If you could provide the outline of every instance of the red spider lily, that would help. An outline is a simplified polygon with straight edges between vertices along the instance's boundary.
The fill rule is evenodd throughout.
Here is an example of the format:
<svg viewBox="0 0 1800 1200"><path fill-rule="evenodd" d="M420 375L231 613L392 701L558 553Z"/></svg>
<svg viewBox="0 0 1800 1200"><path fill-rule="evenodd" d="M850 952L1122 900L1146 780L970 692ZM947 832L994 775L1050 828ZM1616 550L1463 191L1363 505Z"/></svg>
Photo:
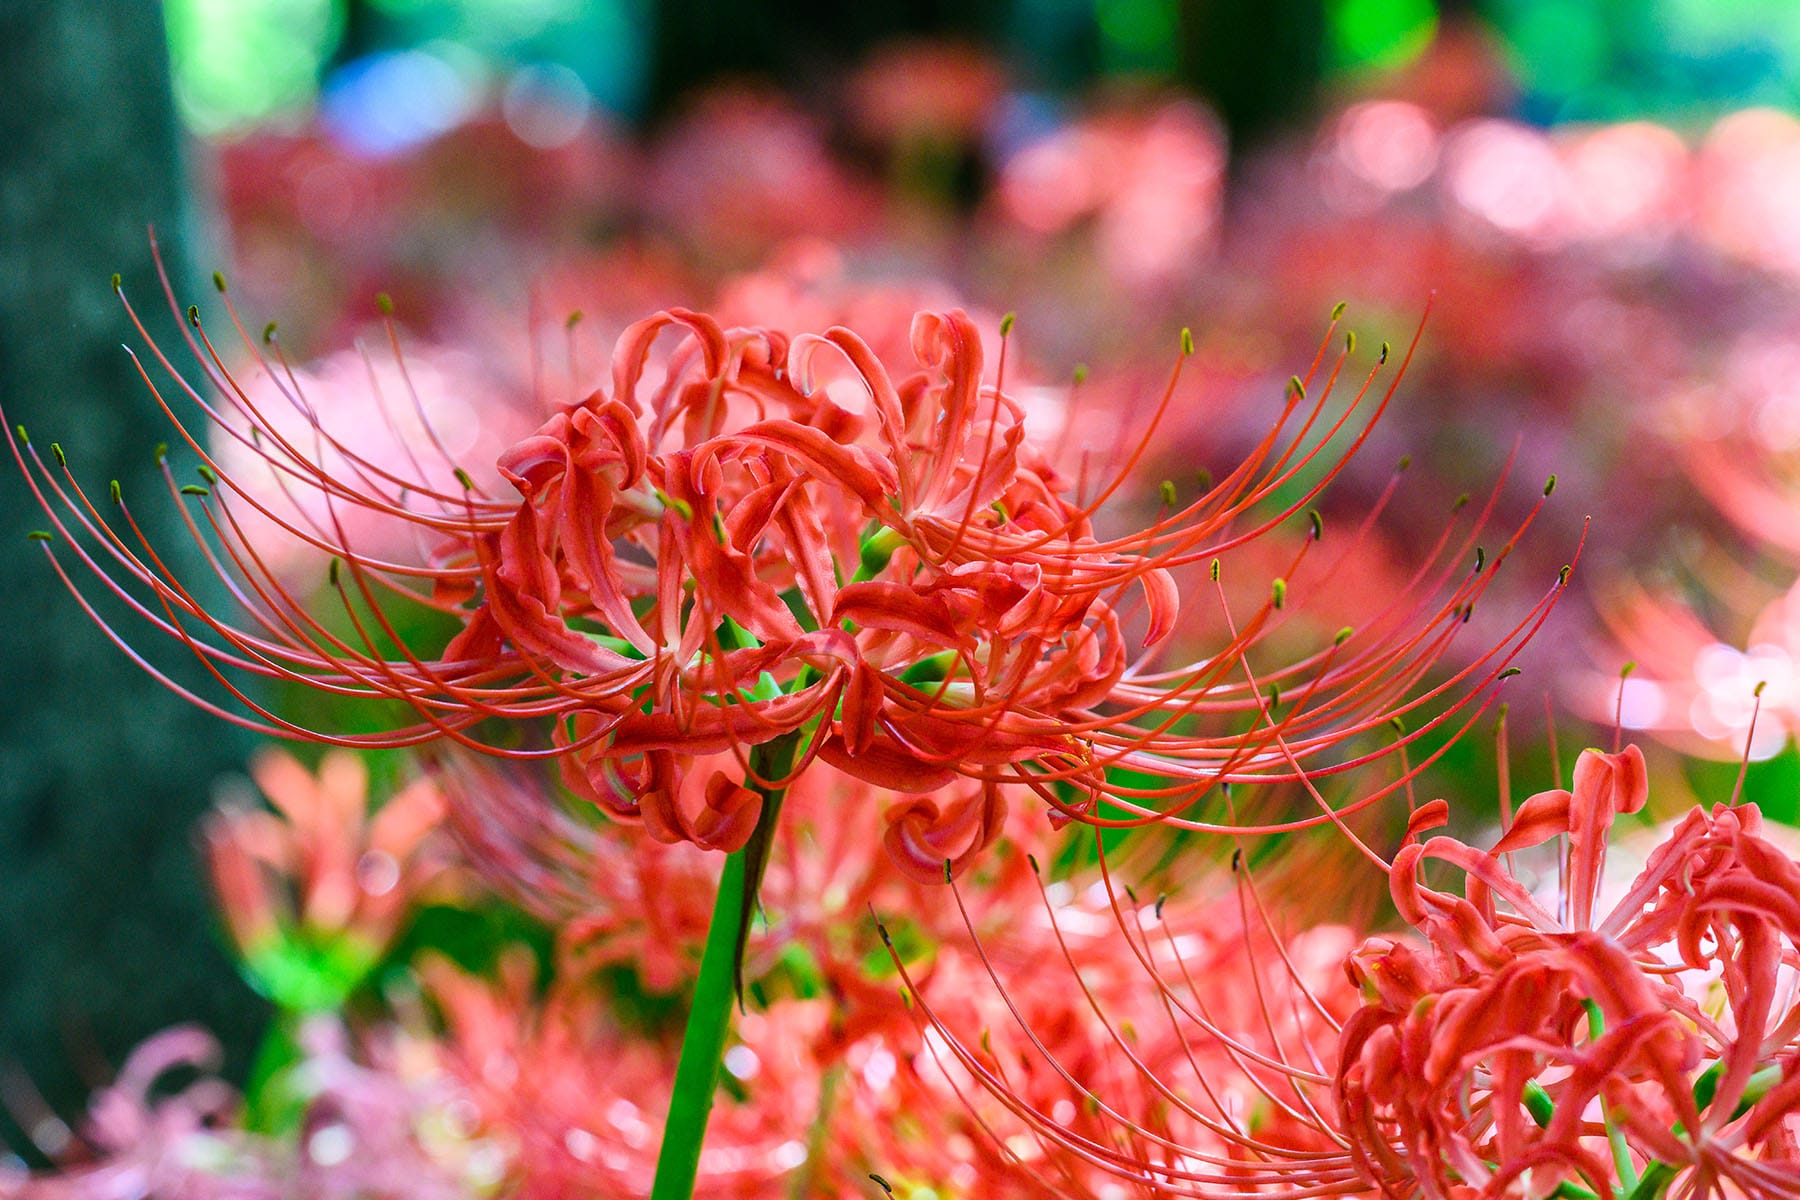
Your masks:
<svg viewBox="0 0 1800 1200"><path fill-rule="evenodd" d="M820 764L795 780L784 801L775 854L759 895L764 919L747 947L744 973L753 1002L726 1061L756 1072L707 1132L698 1195L874 1194L866 1173L952 1182L970 1142L939 1088L921 1083L931 1064L917 1052L912 1020L864 916L870 906L906 915L905 938L913 967L933 971L939 945L964 926L954 906L928 903L927 884L909 877L906 858L891 859L867 832L891 803L911 803ZM433 968L427 976L449 1019L448 1063L479 1098L494 1135L519 1146L517 1184L524 1195L642 1190L658 1147L654 1120L667 1089L672 1047L606 1016L605 997L588 985L600 967L629 967L646 990L663 994L690 985L696 969L716 863L692 845L660 845L609 826L580 822L525 772L460 755L443 772L454 825L485 874L559 924L556 981L540 999L522 978L490 985ZM1030 919L1039 902L1021 853L985 857L972 871L983 900L977 925L989 938ZM1005 818L1005 837L1042 848L1053 835L1044 822L1016 809ZM483 1083L484 1062L519 1063L519 1078L537 1081L522 1091L509 1065Z"/></svg>
<svg viewBox="0 0 1800 1200"><path fill-rule="evenodd" d="M534 994L530 956L505 963L500 983L489 984L438 961L425 964L424 981L446 1020L440 1055L446 1070L474 1099L481 1135L505 1148L508 1164L505 1194L533 1200L579 1196L644 1195L649 1189L661 1132L657 1126L673 1073L673 1047L620 1026L607 1009L604 997L575 978L560 975L541 998ZM868 1188L859 1148L869 1133L896 1116L893 1100L837 1086L843 1067L817 1057L831 1008L826 1001L787 998L740 1021L741 1036L725 1066L750 1092L745 1101L719 1104L700 1155L697 1195L722 1198L779 1195L857 1195Z"/></svg>
<svg viewBox="0 0 1800 1200"><path fill-rule="evenodd" d="M1610 907L1601 907L1604 856L1616 816L1641 810L1648 791L1643 759L1634 746L1618 754L1584 753L1571 789L1530 798L1491 852L1419 833L1445 820L1442 800L1420 808L1389 872L1394 903L1426 943L1376 936L1351 953L1341 926L1282 936L1243 872L1237 914L1213 905L1189 912L1121 902L1107 873L1084 895L1045 892L1055 956L1016 918L1004 939L976 938L979 964L959 969L946 957L927 981L901 963L933 1052L993 1159L1052 1195L1100 1196L1124 1183L1143 1195L1466 1197L1800 1196L1800 864L1766 836L1755 805L1694 810L1673 827ZM1567 842L1554 898L1537 896L1512 873L1511 860L1557 838ZM1463 896L1424 885L1425 863L1446 863L1467 878ZM998 987L999 1007L978 1000L985 975ZM1320 956L1348 967L1334 984ZM971 1007L990 1025L969 1037ZM948 1009L929 996L959 996ZM1344 983L1361 987L1359 1008Z"/></svg>
<svg viewBox="0 0 1800 1200"><path fill-rule="evenodd" d="M466 754L442 755L435 772L447 798L447 823L467 865L494 892L561 931L562 942L580 946L583 966L590 969L614 963L628 964L651 992L670 993L689 981L706 934L717 873L717 862L691 844L669 845L622 835L622 830L582 819L559 801L549 788L520 769L504 770Z"/></svg>
<svg viewBox="0 0 1800 1200"><path fill-rule="evenodd" d="M444 814L443 798L432 784L421 780L394 794L371 818L366 768L355 755L337 750L326 755L316 778L290 755L264 750L252 765L252 776L277 811L221 806L203 824L204 848L218 903L247 973L256 987L288 1010L334 1009L385 953L410 905L444 865L443 855L433 855L429 836Z"/></svg>
<svg viewBox="0 0 1800 1200"><path fill-rule="evenodd" d="M1440 709L1397 745L1443 727L1493 683L1557 600L1560 580L1502 642L1427 693L1407 698L1494 578L1475 544L1493 501L1466 532L1451 527L1375 622L1283 667L1252 664L1306 592L1329 589L1332 568L1309 575L1317 520L1262 606L1239 617L1220 600L1205 659L1179 666L1155 661L1180 609L1171 569L1211 562L1216 579L1234 550L1298 518L1368 436L1399 380L1375 389L1387 350L1335 416L1326 405L1350 353L1320 354L1247 459L1199 498L1130 533L1102 535L1094 517L1121 488L1178 396L1179 361L1142 436L1105 481L1072 486L1026 438L1021 406L1004 391L1005 342L990 384L981 337L963 313L919 314L912 327L919 372L897 381L854 333L840 326L817 336L724 327L702 314L674 309L632 325L616 344L609 384L551 417L497 463L516 496L489 496L458 466L459 493L400 476L319 425L283 358L243 337L246 353L312 430L304 445L229 373L192 308L186 337L218 399L176 382L259 464L320 500L290 516L238 485L164 402L209 486L169 489L200 495L189 527L233 592L237 616L205 609L143 537L121 495L110 523L57 456L59 472L22 436L12 446L41 504L79 562L151 624L189 647L248 716L195 695L206 708L259 732L353 746L411 746L441 738L519 758L555 756L568 786L620 821L641 822L656 839L733 850L749 839L762 807L749 749L785 737L803 739L793 774L818 759L884 787L924 796L963 778L986 790L975 806L921 800L893 810L888 844L922 875L936 874L942 849L992 825L1001 786L1026 786L1061 819L1256 832L1338 821L1332 810L1256 826L1196 814L1218 784L1293 781L1354 769L1398 747L1354 751L1346 743L1426 704ZM233 677L305 683L333 695L399 701L414 717L386 733L345 735L305 729L262 707ZM309 612L270 570L239 516L243 505L337 557L329 578L343 611L332 621ZM412 524L426 552L421 563L381 556L354 543L347 515L366 509ZM454 616L463 629L437 653L408 646L383 607L398 598ZM550 743L487 747L470 730L488 718L550 722ZM862 392L861 411L813 384L827 365ZM47 535L41 540L58 575L88 605ZM430 431L416 454L452 460ZM683 340L658 358L657 336L673 327Z"/></svg>
<svg viewBox="0 0 1800 1200"><path fill-rule="evenodd" d="M1597 913L1608 835L1616 815L1641 809L1649 792L1642 755L1630 746L1620 754L1583 753L1571 790L1542 792L1523 804L1506 835L1487 853L1445 836L1406 846L1392 864L1392 893L1403 917L1426 937L1429 950L1376 938L1351 957L1350 973L1365 988L1365 1007L1344 1027L1335 1085L1345 1130L1364 1168L1386 1195L1548 1195L1561 1184L1589 1187L1603 1196L1800 1196L1800 1016L1795 973L1800 964L1800 865L1764 837L1755 805L1691 811L1673 830L1610 912ZM1513 852L1567 837L1556 902L1540 902L1506 865ZM1427 861L1445 862L1467 877L1464 897L1427 888L1419 876Z"/></svg>
<svg viewBox="0 0 1800 1200"><path fill-rule="evenodd" d="M746 979L803 966L807 987L836 995L842 1008L839 1036L849 1039L890 1024L902 1031L911 1025L884 976L867 969L873 936L865 927L868 908L906 914L919 943L936 945L963 931L955 911L930 902L924 889L943 882L943 861L971 861L998 837L1048 852L1050 829L1025 810L987 807L994 790L971 784L943 799L952 819L931 824L940 798L896 796L819 763L797 779L785 798L776 854L758 896L763 918L747 946ZM671 993L691 983L707 928L717 862L690 844L663 845L578 816L539 780L519 768L501 768L469 755L454 755L436 772L448 802L449 823L469 865L497 891L559 929L559 945L580 974L609 965L628 966L649 992ZM999 855L981 875L983 927L997 930L1036 906L1036 897L1021 894L1027 875L1020 854ZM889 853L866 830L886 818L891 839L912 837L922 824L931 843ZM912 861L920 853L939 853L938 867L928 878L918 875Z"/></svg>
<svg viewBox="0 0 1800 1200"><path fill-rule="evenodd" d="M331 1017L299 1024L302 1044L278 1086L302 1089L303 1127L267 1133L221 1083L151 1104L141 1093L155 1072L131 1065L97 1107L91 1144L103 1166L69 1163L61 1176L32 1181L47 1196L123 1196L135 1169L145 1172L153 1196L276 1196L291 1178L348 1193L413 1169L418 1180L379 1188L380 1196L642 1194L654 1165L676 1047L656 1029L632 1022L597 980L603 967L629 966L647 992L672 993L691 985L718 860L692 845L660 845L607 823L583 822L522 771L463 755L440 770L450 826L476 869L559 927L553 980L541 988L530 954L503 955L495 980L475 978L436 960L413 964L442 1024L431 1024L404 986L386 991L398 1010L382 1022L359 1021L351 1044ZM822 766L797 780L784 806L779 854L760 893L766 922L748 951L755 1001L725 1061L746 1094L722 1101L703 1153L701 1195L870 1194L870 1170L950 1176L956 1161L932 1152L945 1121L921 1105L909 1016L886 968L867 962L879 943L862 918L868 905L919 914L914 931L922 947L961 925L954 909L924 903L924 886L907 878L865 831L893 797ZM337 881L363 831L363 782L346 756L329 754L319 780L277 754L258 764L261 785L301 830L260 812L230 830L237 843L294 873ZM976 873L990 907L980 926L992 936L1037 904L1020 855L987 861ZM339 913L345 888L301 886L298 908ZM341 1162L327 1154L346 1132L383 1162ZM1008 831L1041 846L1050 835L1044 823L1016 813ZM307 1161L308 1137L324 1129L318 1164ZM421 790L416 786L386 804L375 821ZM309 873L295 861L325 863Z"/></svg>
<svg viewBox="0 0 1800 1200"><path fill-rule="evenodd" d="M1357 1000L1339 965L1355 941L1349 928L1325 924L1293 937L1278 931L1247 872L1235 872L1236 894L1143 906L1117 895L1108 869L1080 891L1065 882L1042 886L1036 914L1019 910L1000 934L975 937L973 954L942 951L928 974L900 965L925 1029L925 1054L939 1071L918 1071L919 1109L963 1107L963 1161L952 1163L948 1180L971 1194L1095 1197L1126 1195L1250 1197L1367 1194L1369 1185L1340 1133L1331 1094L1333 1048Z"/></svg>

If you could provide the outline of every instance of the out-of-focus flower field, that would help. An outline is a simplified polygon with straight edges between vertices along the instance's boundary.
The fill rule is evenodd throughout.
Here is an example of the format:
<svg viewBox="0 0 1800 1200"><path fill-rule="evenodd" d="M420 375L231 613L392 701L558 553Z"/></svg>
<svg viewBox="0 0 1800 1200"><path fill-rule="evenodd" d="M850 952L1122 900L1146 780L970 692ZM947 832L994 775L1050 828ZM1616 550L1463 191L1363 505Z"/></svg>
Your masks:
<svg viewBox="0 0 1800 1200"><path fill-rule="evenodd" d="M161 295L121 286L165 485L144 495L84 472L77 438L35 422L9 434L34 532L8 582L66 607L117 591L91 632L152 663L203 661L171 684L258 740L190 837L226 952L268 1016L251 1046L182 1024L96 1064L85 1107L0 1062L0 1101L15 1132L0 1195L38 1198L675 1196L664 1129L689 1129L700 1197L1800 1196L1800 75L1800 23L1780 5L1603 5L1336 1L1317 6L1319 57L1287 108L1257 122L1180 65L1206 34L1206 4L1006 4L1001 37L946 26L864 38L804 70L723 70L662 94L651 28L707 5L167 3L193 229ZM1078 8L1098 60L1053 83L1055 29ZM205 552L178 565L138 520L153 508ZM688 1078L708 1003L723 1030L713 1082ZM738 941L719 932L738 886ZM697 1127L667 1115L701 1095Z"/></svg>

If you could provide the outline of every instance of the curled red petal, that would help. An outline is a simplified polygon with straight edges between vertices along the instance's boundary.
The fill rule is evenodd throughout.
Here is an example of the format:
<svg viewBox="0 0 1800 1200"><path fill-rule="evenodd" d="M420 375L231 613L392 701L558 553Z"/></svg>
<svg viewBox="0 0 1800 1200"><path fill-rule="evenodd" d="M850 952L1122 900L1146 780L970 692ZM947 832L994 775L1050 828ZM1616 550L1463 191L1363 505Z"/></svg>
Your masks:
<svg viewBox="0 0 1800 1200"><path fill-rule="evenodd" d="M1534 846L1568 832L1573 794L1565 789L1551 789L1532 795L1517 808L1512 825L1492 849L1498 855Z"/></svg>
<svg viewBox="0 0 1800 1200"><path fill-rule="evenodd" d="M705 848L729 852L738 850L748 841L755 828L763 803L760 794L744 786L720 771L715 771L706 784L703 809L693 822L693 840Z"/></svg>
<svg viewBox="0 0 1800 1200"><path fill-rule="evenodd" d="M953 647L968 645L969 639L958 630L950 607L942 597L923 593L904 584L882 580L871 580L848 584L838 591L832 611L832 622L850 621L862 627L906 634L938 646Z"/></svg>
<svg viewBox="0 0 1800 1200"><path fill-rule="evenodd" d="M890 858L907 876L924 883L944 882L945 863L949 863L951 874L956 875L997 837L1005 820L1006 806L999 788L987 783L941 809L934 798L920 796L892 805L883 813L887 826L882 840Z"/></svg>
<svg viewBox="0 0 1800 1200"><path fill-rule="evenodd" d="M888 499L897 492L898 478L891 463L860 446L846 446L835 441L822 431L787 419L773 419L757 423L728 436L734 444L766 446L790 457L803 472L830 481L858 498L872 517L891 515Z"/></svg>
<svg viewBox="0 0 1800 1200"><path fill-rule="evenodd" d="M818 752L819 759L845 773L869 783L903 793L926 793L950 786L958 776L951 766L926 761L885 739L879 739L853 755L841 737L831 736L822 743Z"/></svg>
<svg viewBox="0 0 1800 1200"><path fill-rule="evenodd" d="M1143 642L1146 647L1155 645L1173 629L1179 615L1180 597L1179 590L1171 573L1164 569L1159 568L1144 573L1139 579L1144 591L1149 617L1149 625Z"/></svg>
<svg viewBox="0 0 1800 1200"><path fill-rule="evenodd" d="M1449 804L1444 798L1436 798L1422 805L1409 816L1406 829L1407 842L1416 842L1421 833L1447 825L1449 818Z"/></svg>

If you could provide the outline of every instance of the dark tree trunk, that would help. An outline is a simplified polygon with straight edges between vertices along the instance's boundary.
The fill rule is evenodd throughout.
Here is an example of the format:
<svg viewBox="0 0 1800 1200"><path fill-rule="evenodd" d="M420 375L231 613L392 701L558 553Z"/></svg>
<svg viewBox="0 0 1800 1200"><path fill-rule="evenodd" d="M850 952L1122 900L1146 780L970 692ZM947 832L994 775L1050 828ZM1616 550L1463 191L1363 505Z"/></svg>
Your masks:
<svg viewBox="0 0 1800 1200"><path fill-rule="evenodd" d="M1215 105L1230 131L1234 149L1256 143L1279 130L1313 120L1324 63L1324 0L1182 0L1182 39L1180 81L1201 93Z"/></svg>
<svg viewBox="0 0 1800 1200"><path fill-rule="evenodd" d="M201 1021L241 1048L260 1022L260 1008L222 953L195 855L194 828L216 778L241 764L246 740L173 696L125 660L64 593L27 530L46 526L8 456L0 466L0 656L5 672L0 694L0 1070L20 1066L66 1116L79 1112L93 1073L116 1067L137 1039L174 1022ZM0 403L41 449L59 440L80 483L104 502L109 479L118 479L150 536L198 581L204 574L153 469L153 446L170 435L119 343L137 342L108 283L115 270L141 307L161 314L145 229L154 223L179 286L186 283L179 158L160 6L103 0L0 5L0 76L8 85L0 116ZM180 654L156 656L192 684L202 676ZM138 642L157 636L130 617L120 618Z"/></svg>

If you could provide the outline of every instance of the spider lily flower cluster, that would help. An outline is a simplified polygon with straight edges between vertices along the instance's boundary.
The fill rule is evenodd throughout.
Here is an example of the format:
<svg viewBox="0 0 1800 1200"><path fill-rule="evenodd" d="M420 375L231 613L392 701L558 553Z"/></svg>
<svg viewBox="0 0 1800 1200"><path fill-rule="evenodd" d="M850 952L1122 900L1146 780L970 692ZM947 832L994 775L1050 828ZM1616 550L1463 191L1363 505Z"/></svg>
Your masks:
<svg viewBox="0 0 1800 1200"><path fill-rule="evenodd" d="M644 1194L652 1180L675 1051L655 1013L692 984L716 859L690 844L661 845L612 823L580 823L524 769L458 755L437 764L442 799L417 780L381 805L366 841L394 849L390 823L406 824L426 796L447 806L454 838L431 848L460 888L440 888L445 873L363 871L360 888L344 886L338 849L358 843L365 822L359 781L345 759L328 756L316 781L283 757L265 758L256 772L276 811L230 810L227 835L258 856L264 891L297 894L304 922L354 936L370 922L344 916L346 894L407 919L427 905L489 902L476 883L489 880L543 915L556 933L544 964L522 944L499 948L492 969L452 966L437 950L392 949L341 1013L305 999L284 1064L242 1095L212 1075L211 1042L188 1030L159 1035L133 1056L58 1158L62 1172L30 1178L21 1196L125 1197L135 1177L154 1196L262 1197L299 1186L326 1195L553 1197ZM698 1195L876 1195L871 1171L901 1189L936 1184L987 1196L1013 1190L1007 1167L948 1104L865 912L901 913L909 963L946 979L967 964L931 965L963 922L955 907L901 871L867 830L894 796L823 766L797 779L782 808L782 844L760 894L767 921L751 942L745 968L752 1003L724 1063L730 1081L700 1153ZM1042 954L1048 932L1023 854L988 856L970 874L983 899L975 926L992 938L1021 926L1020 953ZM1047 852L1054 835L1035 815L1016 809L1007 818L1006 838ZM226 876L214 877L223 916L234 930L260 909ZM205 1072L204 1086L169 1090L188 1068ZM258 942L237 946L253 978ZM630 978L637 1003L620 1002L619 978Z"/></svg>
<svg viewBox="0 0 1800 1200"><path fill-rule="evenodd" d="M316 778L288 754L267 749L252 764L253 777L276 811L244 806L220 806L201 828L204 853L219 907L247 978L285 1012L328 1011L339 1007L386 953L416 896L442 873L445 857L432 835L446 813L443 797L433 783L420 779L386 800L378 813L370 814L367 769L359 757L345 751L329 751Z"/></svg>
<svg viewBox="0 0 1800 1200"><path fill-rule="evenodd" d="M1119 896L1108 872L1083 896L1045 897L1054 944L1079 986L1008 986L977 941L981 969L999 988L994 1027L966 1035L967 1004L947 1013L920 997L920 1017L957 1093L1026 1172L1063 1194L1104 1194L1108 1180L1166 1196L1609 1197L1800 1196L1800 863L1772 839L1755 804L1695 808L1666 828L1634 879L1603 871L1617 817L1643 809L1650 789L1643 755L1633 746L1619 753L1583 752L1572 786L1533 795L1489 851L1446 836L1420 838L1448 815L1443 800L1420 807L1388 871L1391 896L1413 935L1353 939L1341 925L1286 933L1242 871L1234 900L1146 908ZM1551 891L1532 890L1512 864L1560 843ZM1424 883L1425 865L1439 863L1463 877L1462 895ZM1119 922L1097 940L1086 927L1109 907ZM1121 958L1136 959L1138 987L1121 984Z"/></svg>
<svg viewBox="0 0 1800 1200"><path fill-rule="evenodd" d="M881 790L821 769L796 782L783 825L801 833L769 875L770 928L751 955L758 1005L728 1060L742 1094L725 1105L700 1157L706 1194L751 1196L801 1183L853 1195L874 1174L896 1194L1253 1196L1791 1197L1800 1156L1800 866L1749 804L1696 809L1661 829L1636 873L1605 870L1621 819L1646 807L1649 778L1639 751L1583 754L1572 785L1529 798L1489 851L1427 832L1446 815L1442 800L1420 807L1389 873L1389 890L1412 935L1358 938L1338 921L1290 930L1292 858L1278 860L1273 888L1235 860L1228 891L1140 903L1116 879L1139 866L1102 853L1098 876L1027 870L1021 853L987 859L938 906L851 826L885 802ZM506 955L493 982L428 956L414 964L444 1023L435 1031L402 1004L397 1024L360 1030L352 1042L328 1015L301 1026L303 1056L284 1077L304 1107L298 1158L289 1131L243 1130L233 1094L212 1079L178 1094L157 1093L151 1079L202 1054L205 1040L180 1030L149 1043L102 1098L82 1135L97 1161L33 1183L25 1195L122 1196L133 1179L159 1194L260 1195L284 1178L366 1189L403 1166L405 1195L552 1194L645 1186L655 1149L654 1100L666 1085L669 1048L611 1012L594 966L643 959L642 941L693 942L704 914L673 922L635 901L667 884L669 860L703 860L694 846L658 846L611 828L589 922L562 919L549 990L538 989L528 954ZM362 821L352 806L299 804L303 776L280 763L261 772L284 807L339 843ZM892 915L899 995L846 930L842 912L867 902ZM1042 851L1051 846L1043 824L1014 813L1006 835ZM300 854L269 861L302 891L319 872ZM476 763L459 786L496 794L495 768ZM352 793L339 762L311 790ZM1559 839L1568 845L1552 872L1534 860ZM342 1139L359 1150L343 1171L331 1168ZM403 876L397 894L417 903L419 878ZM678 885L666 901L705 899Z"/></svg>
<svg viewBox="0 0 1800 1200"><path fill-rule="evenodd" d="M866 915L869 906L903 916L908 960L927 969L962 922L953 906L938 903L865 833L893 795L822 765L794 781L782 809L782 853L775 855L760 894L765 921L750 942L744 967L751 1005L724 1060L732 1098L721 1097L699 1156L697 1195L878 1195L871 1171L895 1185L1011 1188L1001 1167L961 1129L960 1109L947 1104ZM482 1108L482 1130L519 1150L512 1166L520 1195L645 1194L660 1147L656 1120L673 1065L670 1045L635 1027L596 983L599 967L630 971L654 992L677 989L693 978L695 945L705 936L707 857L691 845L659 845L615 827L566 828L554 841L598 863L592 883L565 900L579 911L560 920L553 983L539 995L528 972L504 971L498 986L435 963L425 966L424 983L447 1017L439 1044L448 1069ZM986 856L967 876L984 898L976 926L994 937L1030 915L1037 902L1022 854ZM449 786L452 809L519 810L553 801L524 772L473 761L460 762ZM551 839L541 838L513 860L517 889L562 858ZM1042 822L1016 809L1006 819L1008 841L1043 847L1052 835Z"/></svg>
<svg viewBox="0 0 1800 1200"><path fill-rule="evenodd" d="M459 1200L493 1194L507 1161L500 1147L459 1127L466 1101L441 1079L421 1077L416 1054L398 1038L378 1045L356 1039L331 1016L310 1017L299 1032L301 1063L289 1076L309 1118L304 1127L275 1134L246 1126L239 1094L217 1075L223 1054L211 1035L191 1026L171 1028L144 1042L126 1059L112 1083L96 1094L85 1121L45 1151L64 1163L60 1172L29 1177L12 1172L17 1159L0 1168L0 1192L24 1200L140 1200L144 1197L180 1197L184 1200L256 1200L295 1195L341 1200L370 1196L403 1196L413 1200ZM60 1125L46 1107L41 1114L55 1127ZM7 1097L18 1114L18 1096Z"/></svg>
<svg viewBox="0 0 1800 1200"><path fill-rule="evenodd" d="M607 383L551 417L497 460L506 487L483 488L458 464L451 492L370 461L318 423L272 337L254 341L225 298L251 363L311 426L304 440L236 380L191 308L185 336L216 395L190 388L146 332L152 356L228 438L272 473L276 493L230 475L157 392L206 482L170 490L199 498L188 525L232 590L236 614L204 608L143 538L116 488L110 521L55 451L55 469L21 431L12 446L61 539L41 538L58 574L81 596L59 543L154 626L188 646L247 713L195 696L206 707L261 733L363 747L406 747L442 738L513 757L555 757L570 789L660 840L731 851L752 836L767 787L748 752L781 738L800 739L790 778L815 759L915 798L889 812L888 847L921 878L936 878L946 857L959 865L995 835L1008 791L1031 791L1059 819L1226 828L1197 810L1216 784L1289 781L1359 766L1396 748L1348 753L1345 743L1427 703L1439 711L1401 746L1483 694L1556 599L1555 586L1507 638L1427 696L1407 698L1494 575L1469 531L1450 530L1376 622L1283 666L1253 667L1252 652L1287 616L1321 529L1317 516L1256 612L1204 614L1180 614L1174 572L1209 565L1215 583L1233 548L1298 523L1386 407L1398 378L1378 389L1387 349L1335 415L1326 404L1355 344L1320 356L1289 388L1265 436L1225 479L1132 532L1109 536L1096 521L1178 399L1179 359L1139 437L1105 477L1074 485L1027 438L1021 405L1004 389L1005 338L990 380L988 347L964 313L919 313L912 326L913 373L898 376L847 328L793 336L672 309L631 325L617 341ZM412 713L383 734L339 734L302 728L263 706L239 679L301 682L336 696L397 701ZM341 619L316 616L277 579L239 517L246 508L329 554ZM423 547L418 562L363 551L346 532L358 510L410 525ZM436 653L409 646L387 613L396 599L449 613L462 629ZM472 728L491 717L550 724L550 744L484 745ZM1206 656L1183 666L1153 661L1178 621L1215 632ZM976 793L947 804L931 796L961 777ZM429 433L415 453L450 458ZM1328 810L1286 824L1335 820Z"/></svg>
<svg viewBox="0 0 1800 1200"><path fill-rule="evenodd" d="M1494 849L1483 853L1447 836L1405 847L1392 864L1392 893L1403 917L1426 937L1430 952L1378 938L1352 956L1350 968L1368 999L1341 1039L1337 1095L1365 1168L1388 1194L1573 1190L1608 1196L1800 1196L1800 1011L1795 987L1800 958L1800 865L1767 837L1756 805L1695 808L1673 827L1610 910L1602 912L1602 866L1616 816L1641 810L1649 794L1644 759L1630 746L1616 755L1587 750L1577 765L1572 791L1554 790L1530 798ZM1566 838L1556 903L1540 903L1506 865L1513 853ZM1427 888L1419 877L1426 861L1448 863L1468 881L1462 897Z"/></svg>

